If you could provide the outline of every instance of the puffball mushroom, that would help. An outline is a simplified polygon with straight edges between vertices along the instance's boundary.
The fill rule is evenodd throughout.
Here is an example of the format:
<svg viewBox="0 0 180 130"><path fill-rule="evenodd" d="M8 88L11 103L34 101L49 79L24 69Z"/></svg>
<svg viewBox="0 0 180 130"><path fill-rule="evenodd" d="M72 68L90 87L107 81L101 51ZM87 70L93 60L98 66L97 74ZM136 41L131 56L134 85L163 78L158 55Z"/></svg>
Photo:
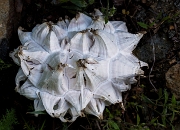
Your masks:
<svg viewBox="0 0 180 130"><path fill-rule="evenodd" d="M31 32L24 32L20 26L18 30L18 34L22 45L9 54L16 64L20 66L19 70L15 79L16 85L15 90L20 94L34 101L34 107L35 111L45 111L50 115L59 119L64 122L71 122L75 121L77 117L87 114L91 114L96 116L101 119L103 118L103 112L106 106L113 104L122 102L122 92L126 91L131 88L131 84L136 82L135 76L143 75L142 66L148 66L147 63L141 61L132 54L133 49L134 49L143 35L142 33L134 34L129 33L125 23L121 21L109 21L105 24L104 18L102 14L99 10L95 10L93 18L90 17L82 13L78 13L70 22L68 19L64 20L62 18L55 24L51 22L45 22L35 26ZM71 119L66 119L65 116L68 112L72 117ZM20 81L24 81L24 84L20 86Z"/></svg>

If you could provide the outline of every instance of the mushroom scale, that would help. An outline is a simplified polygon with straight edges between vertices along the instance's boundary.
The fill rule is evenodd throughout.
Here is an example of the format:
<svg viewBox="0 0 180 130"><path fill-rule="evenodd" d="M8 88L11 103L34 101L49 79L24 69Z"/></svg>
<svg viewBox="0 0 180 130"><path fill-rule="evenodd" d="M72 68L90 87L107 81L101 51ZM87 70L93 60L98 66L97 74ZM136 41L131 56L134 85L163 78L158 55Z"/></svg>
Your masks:
<svg viewBox="0 0 180 130"><path fill-rule="evenodd" d="M18 32L19 38L22 44L22 45L9 54L16 64L20 66L15 82L17 86L15 90L22 95L34 101L34 107L35 111L42 111L46 110L50 116L58 118L63 122L71 122L75 121L77 117L87 114L91 114L96 116L101 119L103 118L103 112L106 106L113 104L122 102L122 92L126 91L131 88L131 84L137 81L134 76L143 75L141 67L149 65L145 62L141 61L132 54L133 49L134 49L143 35L142 33L134 34L129 33L125 23L121 21L109 21L106 25L103 15L96 9L96 15L92 18L82 13L78 13L77 16L70 21L64 20L62 18L55 24L51 22L45 22L35 26L31 32L24 32L22 27L19 27ZM71 119L66 119L65 116L68 112L72 117ZM24 81L24 85L20 86L20 81Z"/></svg>

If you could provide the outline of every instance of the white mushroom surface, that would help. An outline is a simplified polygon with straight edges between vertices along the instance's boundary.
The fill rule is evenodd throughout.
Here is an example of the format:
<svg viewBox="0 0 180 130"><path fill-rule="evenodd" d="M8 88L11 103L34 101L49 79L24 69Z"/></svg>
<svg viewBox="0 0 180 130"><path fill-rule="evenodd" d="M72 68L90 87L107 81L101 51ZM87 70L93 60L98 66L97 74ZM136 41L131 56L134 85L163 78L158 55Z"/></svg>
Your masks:
<svg viewBox="0 0 180 130"><path fill-rule="evenodd" d="M103 112L106 106L113 104L122 102L122 92L126 91L131 88L131 84L136 82L135 76L142 75L144 73L140 68L144 66L149 66L144 62L137 59L132 53L139 41L143 35L142 33L132 34L127 31L127 28L125 23L121 21L109 21L106 25L103 15L96 10L96 15L92 18L82 13L78 13L77 16L70 21L68 19L64 20L60 19L57 24L50 22L45 22L42 24L36 25L31 32L23 32L21 26L18 30L19 38L22 44L10 54L15 63L21 66L15 79L16 85L16 91L22 95L34 101L34 107L35 111L45 111L50 115L59 119L64 122L71 122L75 121L77 117L87 114L91 114L96 116L101 119L103 118ZM67 113L71 115L70 119L64 118ZM24 81L24 85L20 86L20 82Z"/></svg>

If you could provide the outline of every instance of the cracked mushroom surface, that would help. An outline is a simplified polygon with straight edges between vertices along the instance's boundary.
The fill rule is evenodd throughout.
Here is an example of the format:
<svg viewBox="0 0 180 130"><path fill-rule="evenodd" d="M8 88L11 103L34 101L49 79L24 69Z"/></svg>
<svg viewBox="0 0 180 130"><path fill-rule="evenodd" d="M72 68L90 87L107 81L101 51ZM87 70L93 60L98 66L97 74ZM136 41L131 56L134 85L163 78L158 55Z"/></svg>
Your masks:
<svg viewBox="0 0 180 130"><path fill-rule="evenodd" d="M82 13L78 13L77 16L70 21L67 19L63 20L61 17L57 23L47 22L37 25L33 28L32 32L24 32L20 26L18 30L18 34L22 45L9 54L16 64L20 66L19 70L15 79L16 85L15 90L22 95L34 101L34 107L35 111L46 111L50 116L58 118L64 122L71 122L75 121L77 117L87 114L91 114L96 116L101 119L103 118L103 112L106 106L113 104L122 102L122 92L126 91L131 88L131 84L136 82L135 76L142 75L144 73L140 68L144 66L148 66L147 63L141 61L132 54L133 51L143 35L142 33L134 34L129 33L125 23L121 21L108 21L105 25L105 21L103 15L99 10L96 10L92 18ZM72 117L66 120L65 116L68 112ZM20 81L24 81L23 85L20 85Z"/></svg>

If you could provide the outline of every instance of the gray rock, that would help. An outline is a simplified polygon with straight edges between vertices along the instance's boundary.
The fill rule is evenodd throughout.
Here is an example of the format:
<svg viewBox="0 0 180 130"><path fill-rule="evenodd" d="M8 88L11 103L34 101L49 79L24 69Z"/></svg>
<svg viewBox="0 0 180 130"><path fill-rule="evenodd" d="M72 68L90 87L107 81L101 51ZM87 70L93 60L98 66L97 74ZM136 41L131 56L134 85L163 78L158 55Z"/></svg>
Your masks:
<svg viewBox="0 0 180 130"><path fill-rule="evenodd" d="M134 50L134 54L141 60L148 63L153 62L153 46L154 44L155 56L155 60L158 61L163 59L166 58L166 55L171 48L172 48L173 44L169 39L168 41L168 38L166 34L164 33L157 33L159 34L155 34L151 39L150 37L147 41L145 36L144 40L145 39L146 40L141 41L143 42L143 45L141 46L139 46Z"/></svg>
<svg viewBox="0 0 180 130"><path fill-rule="evenodd" d="M0 5L0 43L3 38L7 38L9 39L11 37L13 26L12 27L13 23L14 9L14 2L11 0L1 0Z"/></svg>
<svg viewBox="0 0 180 130"><path fill-rule="evenodd" d="M18 22L20 19L21 14L17 12L14 11L16 11L15 8L15 1L17 0L13 1L15 0L1 0L0 5L0 59L4 60L8 55L9 47L9 42L13 35L13 33L17 33L18 23Z"/></svg>

